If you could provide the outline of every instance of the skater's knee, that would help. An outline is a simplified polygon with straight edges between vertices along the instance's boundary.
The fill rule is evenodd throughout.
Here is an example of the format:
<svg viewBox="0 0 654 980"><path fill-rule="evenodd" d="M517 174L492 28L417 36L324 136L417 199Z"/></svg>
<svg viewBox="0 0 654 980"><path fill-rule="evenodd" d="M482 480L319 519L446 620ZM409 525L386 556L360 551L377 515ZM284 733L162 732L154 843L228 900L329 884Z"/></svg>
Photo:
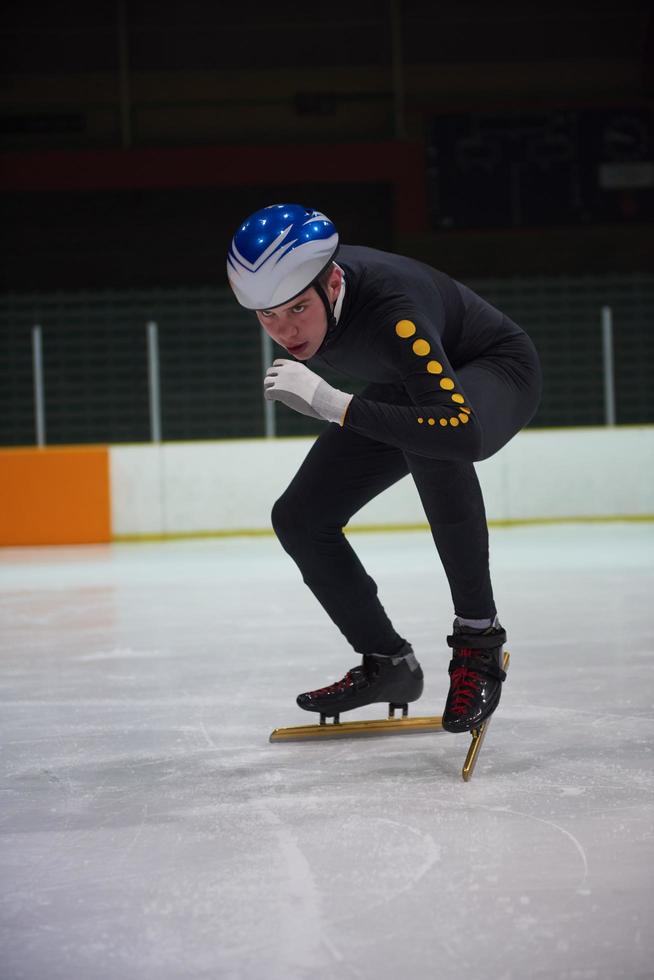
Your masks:
<svg viewBox="0 0 654 980"><path fill-rule="evenodd" d="M467 463L473 463L478 461L484 457L484 441L482 428L477 418L473 416L468 416L470 421L465 430L465 438L461 440L458 450L460 453L460 457L459 461Z"/></svg>
<svg viewBox="0 0 654 980"><path fill-rule="evenodd" d="M334 527L327 519L318 506L314 507L287 490L274 504L271 513L272 526L280 542L287 552L294 554L314 547L316 543L324 541L342 533L337 521Z"/></svg>
<svg viewBox="0 0 654 980"><path fill-rule="evenodd" d="M458 427L456 437L448 440L447 448L445 452L442 440L434 440L429 438L431 430L420 434L425 437L418 455L448 463L473 463L479 461L484 455L484 438L482 428L479 421L475 415L467 415L463 413L459 415L453 415L450 421ZM459 424L461 417L466 419L466 425ZM435 408L434 414L439 410Z"/></svg>
<svg viewBox="0 0 654 980"><path fill-rule="evenodd" d="M470 421L465 428L465 440L462 440L462 461L472 463L478 461L483 455L483 435L481 426L476 416L468 416Z"/></svg>
<svg viewBox="0 0 654 980"><path fill-rule="evenodd" d="M470 442L467 461L472 463L480 461L484 456L484 443L482 430L477 420L470 427Z"/></svg>
<svg viewBox="0 0 654 980"><path fill-rule="evenodd" d="M278 538L283 541L288 535L292 527L292 518L289 506L285 494L273 503L271 514L271 521L273 529Z"/></svg>
<svg viewBox="0 0 654 980"><path fill-rule="evenodd" d="M271 513L271 520L273 528L280 542L287 551L292 551L309 537L306 516L302 503L286 491L274 504Z"/></svg>

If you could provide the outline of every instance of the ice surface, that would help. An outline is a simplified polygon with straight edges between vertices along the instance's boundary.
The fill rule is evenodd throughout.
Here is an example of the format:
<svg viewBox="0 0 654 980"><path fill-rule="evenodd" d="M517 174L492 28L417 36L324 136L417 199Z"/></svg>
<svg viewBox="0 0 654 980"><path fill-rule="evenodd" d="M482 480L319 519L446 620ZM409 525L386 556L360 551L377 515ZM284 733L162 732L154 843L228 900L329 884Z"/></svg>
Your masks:
<svg viewBox="0 0 654 980"><path fill-rule="evenodd" d="M268 744L272 728L311 721L294 703L295 693L333 681L356 662L274 538L47 549L6 549L0 553L1 652L0 977L4 980L228 980L520 978L635 980L654 976L654 674L654 524L621 524L513 528L492 531L494 589L513 658L504 695L470 784L459 777L469 738L445 733L349 742ZM417 713L440 715L445 697L452 611L445 581L428 534L417 532L352 537L399 631L411 640L426 672L426 690ZM379 717L382 708L370 707L355 717Z"/></svg>

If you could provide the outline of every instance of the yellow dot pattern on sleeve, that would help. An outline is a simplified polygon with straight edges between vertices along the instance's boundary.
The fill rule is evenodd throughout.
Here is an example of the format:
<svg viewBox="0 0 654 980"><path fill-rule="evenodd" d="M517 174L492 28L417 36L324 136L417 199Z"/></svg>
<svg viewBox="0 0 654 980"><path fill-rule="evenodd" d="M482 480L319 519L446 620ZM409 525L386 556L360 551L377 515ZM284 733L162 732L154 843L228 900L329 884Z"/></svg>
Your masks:
<svg viewBox="0 0 654 980"><path fill-rule="evenodd" d="M419 356L427 356L430 352L431 348L428 342L422 339L418 339L413 343L412 348L415 354Z"/></svg>
<svg viewBox="0 0 654 980"><path fill-rule="evenodd" d="M441 417L438 421L442 428L457 428L460 423L467 424L472 410L464 406L465 398L456 392L451 395L451 399L460 409L458 414L451 417ZM417 327L413 321L406 319L401 319L395 325L395 334L402 339L411 339L417 332ZM429 342L421 338L416 338L412 344L412 349L416 356L425 357L431 353L431 347ZM443 374L443 365L435 359L430 359L425 366L428 374L437 375ZM446 391L453 391L455 384L451 378L444 377L439 380L439 387ZM428 425L432 426L436 425L436 418L427 418ZM417 417L418 424L424 424L424 417Z"/></svg>
<svg viewBox="0 0 654 980"><path fill-rule="evenodd" d="M416 326L411 320L401 320L396 323L395 329L396 333L400 338L407 339L414 335L416 332Z"/></svg>

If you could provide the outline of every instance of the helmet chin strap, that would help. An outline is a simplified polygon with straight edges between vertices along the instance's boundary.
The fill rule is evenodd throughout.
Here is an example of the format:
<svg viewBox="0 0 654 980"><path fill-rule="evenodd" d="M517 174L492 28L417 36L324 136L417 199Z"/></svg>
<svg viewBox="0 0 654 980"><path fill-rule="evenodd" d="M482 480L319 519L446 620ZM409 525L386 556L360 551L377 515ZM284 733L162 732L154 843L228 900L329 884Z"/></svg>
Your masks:
<svg viewBox="0 0 654 980"><path fill-rule="evenodd" d="M321 284L316 280L313 285L325 308L327 316L327 331L330 332L336 325L336 319L334 315L333 308L330 304L326 293Z"/></svg>

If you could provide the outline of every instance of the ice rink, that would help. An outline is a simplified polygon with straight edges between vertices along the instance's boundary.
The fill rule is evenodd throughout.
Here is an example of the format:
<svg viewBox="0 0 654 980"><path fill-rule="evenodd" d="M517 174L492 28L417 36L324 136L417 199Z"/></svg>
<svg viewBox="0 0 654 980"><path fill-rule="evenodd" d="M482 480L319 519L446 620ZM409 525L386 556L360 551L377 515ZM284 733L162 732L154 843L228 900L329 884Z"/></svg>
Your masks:
<svg viewBox="0 0 654 980"><path fill-rule="evenodd" d="M260 980L434 978L634 980L654 977L654 523L617 523L492 529L492 566L496 598L512 658L507 684L471 783L459 776L469 738L443 733L331 743L268 744L272 728L312 721L294 705L297 692L328 684L357 662L302 582L295 567L272 537L0 551L2 755L0 973L2 980ZM380 594L399 631L410 639L426 673L426 691L414 714L441 714L446 692L452 611L444 577L427 532L354 535L351 540L380 587ZM384 716L381 705L356 713L359 718Z"/></svg>

